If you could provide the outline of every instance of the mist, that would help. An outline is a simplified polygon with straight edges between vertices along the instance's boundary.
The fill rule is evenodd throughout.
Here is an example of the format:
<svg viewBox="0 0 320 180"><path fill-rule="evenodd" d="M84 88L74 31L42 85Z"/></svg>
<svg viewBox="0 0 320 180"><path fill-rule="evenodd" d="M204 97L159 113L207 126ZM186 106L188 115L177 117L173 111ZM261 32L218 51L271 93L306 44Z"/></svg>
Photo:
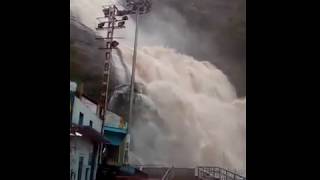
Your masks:
<svg viewBox="0 0 320 180"><path fill-rule="evenodd" d="M162 46L175 49L179 52L192 56L201 61L208 61L214 64L226 74L231 82L235 87L238 96L243 97L246 95L246 0L203 0L199 1L193 0L153 0L152 12L139 17L140 24L139 29L139 46ZM96 24L96 17L103 16L101 11L102 5L116 3L120 8L124 1L122 0L109 0L105 1L101 0L70 0L71 15L78 17L81 21L89 27L95 30ZM125 43L133 45L134 25L135 27L134 17L130 17L126 25L128 28L116 32L117 36L125 37L125 40L118 40Z"/></svg>
<svg viewBox="0 0 320 180"><path fill-rule="evenodd" d="M246 134L245 65L245 54L237 48L221 48L229 47L227 42L232 40L223 37L221 33L227 30L228 12L216 11L214 14L200 6L188 6L197 1L166 1L154 1L153 10L148 14L141 16L139 20L141 22L138 45L139 45L137 61L137 81L145 85L147 91L146 95L156 112L156 116L143 109L136 112L134 127L132 129L134 149L131 153L130 162L134 164L160 164L173 165L177 167L193 167L201 165L220 166L225 168L241 170L245 175L246 159ZM125 37L119 40L124 63L117 60L119 53L114 52L112 81L127 84L126 67L131 67L133 40L135 23L132 16L126 23L126 29L115 32L115 36ZM78 18L81 22L94 30L96 23L96 17L103 16L101 6L111 1L93 0L70 0L71 15ZM209 3L207 8L211 8L210 3L223 9L223 1L201 1L201 3ZM195 10L201 14L202 19L194 15ZM183 13L189 9L190 15ZM243 98L238 98L239 94Z"/></svg>
<svg viewBox="0 0 320 180"><path fill-rule="evenodd" d="M246 100L237 98L234 88L222 71L218 69L209 62L203 61L198 61L191 57L177 52L173 49L151 46L139 49L138 53L136 70L137 74L137 81L145 86L148 101L144 96L142 101L147 101L148 108L141 102L135 104L135 116L132 128L133 146L130 162L133 164L160 164L168 166L183 167L195 167L201 165L213 166L213 165L240 171L245 175L246 157L246 137L245 132L246 122ZM132 49L128 47L122 47L123 58L128 66L131 66ZM120 68L117 72L118 80L125 82L125 72ZM121 67L119 59L113 62L117 68ZM149 109L156 109L156 113L150 113Z"/></svg>

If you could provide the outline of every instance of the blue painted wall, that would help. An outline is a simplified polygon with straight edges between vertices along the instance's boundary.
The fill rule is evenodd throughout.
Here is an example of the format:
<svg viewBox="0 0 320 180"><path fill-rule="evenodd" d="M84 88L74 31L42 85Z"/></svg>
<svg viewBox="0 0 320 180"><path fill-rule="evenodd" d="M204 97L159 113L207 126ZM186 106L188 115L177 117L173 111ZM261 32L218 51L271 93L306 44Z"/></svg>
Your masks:
<svg viewBox="0 0 320 180"><path fill-rule="evenodd" d="M107 139L111 141L112 145L120 146L122 143L126 135L125 133L115 132L108 130L107 131L105 127L105 131L104 134Z"/></svg>

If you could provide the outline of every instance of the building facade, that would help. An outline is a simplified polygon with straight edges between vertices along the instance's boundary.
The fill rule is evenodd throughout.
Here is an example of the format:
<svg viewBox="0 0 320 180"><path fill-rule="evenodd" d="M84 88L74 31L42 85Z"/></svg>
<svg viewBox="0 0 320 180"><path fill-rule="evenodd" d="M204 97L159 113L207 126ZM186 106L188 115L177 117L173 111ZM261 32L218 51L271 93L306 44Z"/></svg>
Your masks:
<svg viewBox="0 0 320 180"><path fill-rule="evenodd" d="M127 122L121 117L116 114L109 111L107 111L106 118L106 120L104 128L104 135L110 142L110 144L108 144L106 149L107 151L105 158L106 164L113 166L122 166L128 164L128 150L129 136L127 130Z"/></svg>
<svg viewBox="0 0 320 180"><path fill-rule="evenodd" d="M102 136L101 132L103 123L101 119L99 119L96 112L97 108L96 104L81 94L76 92L76 84L70 81L70 180L95 180L98 166L99 148L102 144L108 144L108 141Z"/></svg>

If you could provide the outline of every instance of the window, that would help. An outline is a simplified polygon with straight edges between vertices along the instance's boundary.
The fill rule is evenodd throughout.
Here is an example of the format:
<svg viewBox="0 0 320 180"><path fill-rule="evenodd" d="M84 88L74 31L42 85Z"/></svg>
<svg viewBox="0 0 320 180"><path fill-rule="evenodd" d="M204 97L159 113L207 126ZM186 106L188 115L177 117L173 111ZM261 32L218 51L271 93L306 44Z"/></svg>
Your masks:
<svg viewBox="0 0 320 180"><path fill-rule="evenodd" d="M89 124L91 128L93 127L93 123L91 119L89 123Z"/></svg>
<svg viewBox="0 0 320 180"><path fill-rule="evenodd" d="M83 115L84 117L83 113L80 112L79 119L79 125L82 126L83 124Z"/></svg>
<svg viewBox="0 0 320 180"><path fill-rule="evenodd" d="M82 177L82 170L84 157L80 156L79 160L78 173L78 180L83 180L81 179Z"/></svg>
<svg viewBox="0 0 320 180"><path fill-rule="evenodd" d="M107 48L110 48L111 43L109 42L107 42L106 45Z"/></svg>
<svg viewBox="0 0 320 180"><path fill-rule="evenodd" d="M92 161L93 153L89 153L88 160L88 165L92 165Z"/></svg>
<svg viewBox="0 0 320 180"><path fill-rule="evenodd" d="M86 168L85 180L89 180L89 168Z"/></svg>

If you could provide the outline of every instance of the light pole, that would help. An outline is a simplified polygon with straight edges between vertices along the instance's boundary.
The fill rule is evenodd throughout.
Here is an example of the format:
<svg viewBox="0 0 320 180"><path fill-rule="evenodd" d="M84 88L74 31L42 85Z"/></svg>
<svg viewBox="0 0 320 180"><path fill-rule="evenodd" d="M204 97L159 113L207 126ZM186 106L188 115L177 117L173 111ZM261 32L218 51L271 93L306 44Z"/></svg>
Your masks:
<svg viewBox="0 0 320 180"><path fill-rule="evenodd" d="M138 36L139 18L139 14L144 14L149 12L151 8L151 1L149 0L129 0L127 6L131 6L132 10L132 12L136 15L135 20L136 18L135 36L134 41L134 47L132 65L132 72L131 76L130 93L129 110L128 129L128 134L130 134L129 122L130 123L132 123L133 111L133 105L135 81L135 71L137 52L138 40Z"/></svg>
<svg viewBox="0 0 320 180"><path fill-rule="evenodd" d="M133 112L133 103L135 82L135 70L136 62L137 50L138 32L138 26L139 14L138 9L137 7L136 14L136 25L135 30L134 47L133 56L132 67L132 71L130 87L130 93L129 116L128 122L131 123ZM130 135L130 127L128 123L128 132Z"/></svg>
<svg viewBox="0 0 320 180"><path fill-rule="evenodd" d="M132 65L131 83L130 86L130 94L129 111L129 115L127 131L128 131L127 135L129 140L125 152L127 154L127 158L126 162L129 162L129 155L130 147L132 147L132 145L131 141L133 140L131 132L131 128L133 117L133 103L134 97L135 77L135 70L137 53L138 39L139 18L139 14L144 14L149 12L151 8L151 1L149 0L128 0L127 2L127 6L132 8L131 9L131 13L134 13L136 16L135 38L134 39L134 47Z"/></svg>

